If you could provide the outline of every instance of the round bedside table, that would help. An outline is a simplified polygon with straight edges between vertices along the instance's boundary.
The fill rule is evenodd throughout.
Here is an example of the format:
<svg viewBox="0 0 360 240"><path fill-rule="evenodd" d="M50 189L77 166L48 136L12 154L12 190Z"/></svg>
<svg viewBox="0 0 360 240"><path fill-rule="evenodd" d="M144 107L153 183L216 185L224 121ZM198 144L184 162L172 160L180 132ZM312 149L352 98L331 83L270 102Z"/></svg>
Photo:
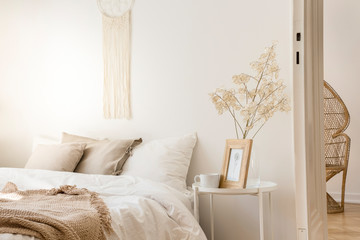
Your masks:
<svg viewBox="0 0 360 240"><path fill-rule="evenodd" d="M202 187L197 183L193 183L192 187L194 191L194 215L198 222L199 220L199 195L205 194L209 194L210 202L210 213L211 235L211 240L214 240L214 216L213 199L213 195L253 195L258 197L259 205L259 210L260 232L260 240L264 240L264 218L263 197L263 193L268 193L269 203L269 208L270 222L272 215L271 192L277 190L277 184L273 182L267 181L262 181L258 187L251 187L243 189L221 188L210 188ZM272 226L271 228L271 240L272 238Z"/></svg>

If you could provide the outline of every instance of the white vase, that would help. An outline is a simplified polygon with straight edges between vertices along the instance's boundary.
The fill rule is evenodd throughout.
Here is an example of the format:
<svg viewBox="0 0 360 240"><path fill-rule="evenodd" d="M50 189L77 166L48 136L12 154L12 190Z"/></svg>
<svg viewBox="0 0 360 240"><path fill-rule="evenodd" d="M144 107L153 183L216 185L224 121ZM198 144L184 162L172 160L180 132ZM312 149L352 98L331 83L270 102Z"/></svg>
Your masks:
<svg viewBox="0 0 360 240"><path fill-rule="evenodd" d="M250 161L249 165L247 181L246 188L260 187L260 160L256 155L256 145L254 140L253 142L251 152Z"/></svg>

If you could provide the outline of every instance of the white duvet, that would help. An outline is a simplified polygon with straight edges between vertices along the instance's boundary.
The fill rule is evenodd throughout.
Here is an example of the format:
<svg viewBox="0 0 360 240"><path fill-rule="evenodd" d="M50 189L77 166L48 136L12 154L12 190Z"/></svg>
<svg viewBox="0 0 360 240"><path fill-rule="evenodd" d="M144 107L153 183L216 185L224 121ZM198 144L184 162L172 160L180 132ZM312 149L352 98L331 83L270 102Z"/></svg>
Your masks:
<svg viewBox="0 0 360 240"><path fill-rule="evenodd" d="M48 189L62 185L76 185L80 188L85 188L97 192L107 205L110 211L112 219L113 234L107 235L107 239L127 239L131 240L144 239L154 240L171 239L206 239L205 235L197 222L191 212L191 204L189 192L180 192L164 184L130 176L119 176L95 175L66 172L60 172L41 170L20 169L8 168L0 168L0 189L3 188L6 182L10 181L16 184L20 190L39 189ZM0 240L29 240L34 238L29 236L10 234L0 234Z"/></svg>

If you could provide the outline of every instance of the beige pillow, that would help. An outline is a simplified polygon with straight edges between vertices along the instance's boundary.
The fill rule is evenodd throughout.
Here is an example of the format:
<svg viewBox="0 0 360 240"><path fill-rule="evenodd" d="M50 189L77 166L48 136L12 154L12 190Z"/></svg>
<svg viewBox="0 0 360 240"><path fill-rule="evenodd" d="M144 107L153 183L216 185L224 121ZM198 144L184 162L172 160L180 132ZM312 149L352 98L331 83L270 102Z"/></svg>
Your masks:
<svg viewBox="0 0 360 240"><path fill-rule="evenodd" d="M94 142L99 141L99 140L91 138L80 136L69 134L63 131L61 141L62 143L77 142Z"/></svg>
<svg viewBox="0 0 360 240"><path fill-rule="evenodd" d="M62 138L62 143L71 142L86 142L87 145L84 151L84 154L74 172L94 174L117 175L121 173L123 165L130 155L133 148L134 148L142 142L142 139L114 140L97 140L89 138L73 135L67 133L63 133Z"/></svg>
<svg viewBox="0 0 360 240"><path fill-rule="evenodd" d="M55 144L47 145L39 144L35 149L25 166L25 168L32 169L39 169L59 171L67 171L71 172L75 169L83 154L86 144L87 143L68 143L64 144Z"/></svg>

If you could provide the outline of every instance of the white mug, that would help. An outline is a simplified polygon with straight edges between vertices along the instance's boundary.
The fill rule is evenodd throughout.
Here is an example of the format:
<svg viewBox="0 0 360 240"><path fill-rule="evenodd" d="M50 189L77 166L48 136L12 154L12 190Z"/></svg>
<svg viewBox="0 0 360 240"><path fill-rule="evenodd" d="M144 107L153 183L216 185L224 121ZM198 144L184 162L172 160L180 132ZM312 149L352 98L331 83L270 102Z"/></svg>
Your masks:
<svg viewBox="0 0 360 240"><path fill-rule="evenodd" d="M197 175L194 177L194 181L195 183L199 183L199 186L203 187L214 188L218 188L219 186L220 174L216 173L212 173L208 174L203 174Z"/></svg>

